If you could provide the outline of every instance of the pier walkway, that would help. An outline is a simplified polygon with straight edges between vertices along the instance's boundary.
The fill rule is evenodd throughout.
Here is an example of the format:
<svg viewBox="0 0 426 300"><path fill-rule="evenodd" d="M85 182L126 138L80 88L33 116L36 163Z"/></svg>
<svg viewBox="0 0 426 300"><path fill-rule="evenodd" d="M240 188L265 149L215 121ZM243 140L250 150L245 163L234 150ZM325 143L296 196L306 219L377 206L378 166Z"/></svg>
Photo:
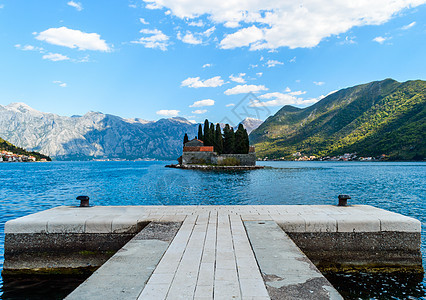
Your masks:
<svg viewBox="0 0 426 300"><path fill-rule="evenodd" d="M260 300L273 299L342 299L338 293L309 260L277 225L272 221L247 221L246 225L250 240L240 215L219 214L215 211L203 214L187 216L170 245L170 237L176 227L176 223L170 223L162 228L163 233L162 242L152 235L144 233L153 229L148 227L143 230L130 241L78 288L65 299L71 300L76 299L141 299L145 300L176 299L256 299ZM164 242L164 235L169 237Z"/></svg>
<svg viewBox="0 0 426 300"><path fill-rule="evenodd" d="M279 205L251 206L163 206L59 207L7 222L5 226L5 253L4 274L34 273L84 268L98 268L92 275L67 297L68 300L79 299L200 299L342 299L339 294L315 266L331 271L336 265L343 268L366 269L376 266L382 270L408 270L414 272L423 272L420 249L420 233L421 223L415 219L366 205L357 205L342 207L327 205Z"/></svg>

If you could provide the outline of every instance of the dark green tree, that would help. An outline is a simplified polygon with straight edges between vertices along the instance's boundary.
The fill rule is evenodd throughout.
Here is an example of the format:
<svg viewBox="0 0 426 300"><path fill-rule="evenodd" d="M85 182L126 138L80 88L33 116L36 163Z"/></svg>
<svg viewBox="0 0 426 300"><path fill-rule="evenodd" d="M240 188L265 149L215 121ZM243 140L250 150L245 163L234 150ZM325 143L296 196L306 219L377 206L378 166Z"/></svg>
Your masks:
<svg viewBox="0 0 426 300"><path fill-rule="evenodd" d="M229 154L233 153L235 144L235 136L233 130L229 125L230 124L226 124L224 128L224 132L223 137L224 135L223 144L223 153L225 154Z"/></svg>
<svg viewBox="0 0 426 300"><path fill-rule="evenodd" d="M203 125L199 124L198 129L198 139L202 141L203 141L203 135L202 126Z"/></svg>
<svg viewBox="0 0 426 300"><path fill-rule="evenodd" d="M235 153L240 154L247 154L249 151L249 144L247 131L244 128L242 124L241 123L238 127L237 131L235 133Z"/></svg>
<svg viewBox="0 0 426 300"><path fill-rule="evenodd" d="M219 123L216 124L215 135L215 139L214 146L215 150L218 154L222 154L223 152L223 138L221 130L220 125Z"/></svg>
<svg viewBox="0 0 426 300"><path fill-rule="evenodd" d="M210 128L209 121L206 119L204 123L204 128L203 138L204 146L213 146L213 138L211 134L210 133Z"/></svg>
<svg viewBox="0 0 426 300"><path fill-rule="evenodd" d="M212 123L210 123L209 133L210 137L210 146L214 146L215 138L215 131L214 124Z"/></svg>
<svg viewBox="0 0 426 300"><path fill-rule="evenodd" d="M189 140L188 136L185 132L183 143L183 144L187 143Z"/></svg>

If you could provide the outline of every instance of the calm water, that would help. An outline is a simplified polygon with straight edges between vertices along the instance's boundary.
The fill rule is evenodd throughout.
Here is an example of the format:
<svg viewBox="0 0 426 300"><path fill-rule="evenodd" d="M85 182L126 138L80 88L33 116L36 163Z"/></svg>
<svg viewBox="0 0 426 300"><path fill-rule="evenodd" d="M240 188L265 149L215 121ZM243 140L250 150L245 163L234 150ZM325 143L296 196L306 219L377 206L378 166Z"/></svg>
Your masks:
<svg viewBox="0 0 426 300"><path fill-rule="evenodd" d="M425 241L426 211L425 199L426 175L426 163L308 162L262 162L267 168L261 170L238 172L212 172L172 169L164 168L165 162L55 162L51 163L0 163L0 270L3 264L4 223L9 220L60 205L77 205L75 197L82 194L88 194L93 205L146 205L249 204L337 204L337 194L351 194L353 204L369 204L416 218L422 221L422 242L423 264L425 265L426 245ZM422 299L425 295L426 283L424 279L393 276L371 276L367 274L361 274L357 276L335 275L329 277L339 290L344 291L347 299ZM26 281L10 282L4 287L0 276L0 298L6 299L45 298L61 298L68 290L61 291L53 280ZM40 290L47 290L46 294L36 295Z"/></svg>

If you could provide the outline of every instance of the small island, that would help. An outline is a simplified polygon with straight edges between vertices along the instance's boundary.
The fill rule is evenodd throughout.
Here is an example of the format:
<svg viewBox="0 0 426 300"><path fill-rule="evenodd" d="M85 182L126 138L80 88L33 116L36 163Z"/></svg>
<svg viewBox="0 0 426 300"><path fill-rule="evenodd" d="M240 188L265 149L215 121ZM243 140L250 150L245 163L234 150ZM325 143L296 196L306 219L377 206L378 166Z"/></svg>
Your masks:
<svg viewBox="0 0 426 300"><path fill-rule="evenodd" d="M182 156L178 158L178 164L167 165L166 167L188 169L217 170L241 170L262 169L264 166L256 166L256 157L255 148L249 145L248 133L242 124L239 125L236 131L228 124L224 125L223 133L219 123L215 125L206 119L204 123L204 130L200 123L198 130L198 136L189 141L188 135L185 134L183 146L183 152Z"/></svg>

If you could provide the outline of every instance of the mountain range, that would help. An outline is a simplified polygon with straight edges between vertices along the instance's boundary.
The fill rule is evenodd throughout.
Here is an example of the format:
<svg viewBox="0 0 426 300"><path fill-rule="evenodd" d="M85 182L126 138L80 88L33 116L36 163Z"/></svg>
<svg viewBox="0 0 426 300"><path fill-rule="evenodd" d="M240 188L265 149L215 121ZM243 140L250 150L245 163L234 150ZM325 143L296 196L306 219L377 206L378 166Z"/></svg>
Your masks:
<svg viewBox="0 0 426 300"><path fill-rule="evenodd" d="M181 155L183 138L186 132L191 138L196 135L197 125L178 117L153 121L147 121L140 119L125 119L117 116L95 112L90 112L82 116L61 116L51 113L40 112L23 103L13 103L6 106L0 106L0 137L20 147L48 155L57 160L83 160L95 158L110 158L133 159L141 158L160 159L175 159Z"/></svg>
<svg viewBox="0 0 426 300"><path fill-rule="evenodd" d="M378 156L384 154L391 159L416 160L423 160L426 156L426 81L417 80L400 83L392 79L386 79L339 90L331 94L313 105L302 109L287 105L283 107L274 115L265 120L259 127L250 134L250 142L255 145L259 157L291 159L295 153L300 152L304 155L327 156L341 155L345 153L356 153L360 156Z"/></svg>

